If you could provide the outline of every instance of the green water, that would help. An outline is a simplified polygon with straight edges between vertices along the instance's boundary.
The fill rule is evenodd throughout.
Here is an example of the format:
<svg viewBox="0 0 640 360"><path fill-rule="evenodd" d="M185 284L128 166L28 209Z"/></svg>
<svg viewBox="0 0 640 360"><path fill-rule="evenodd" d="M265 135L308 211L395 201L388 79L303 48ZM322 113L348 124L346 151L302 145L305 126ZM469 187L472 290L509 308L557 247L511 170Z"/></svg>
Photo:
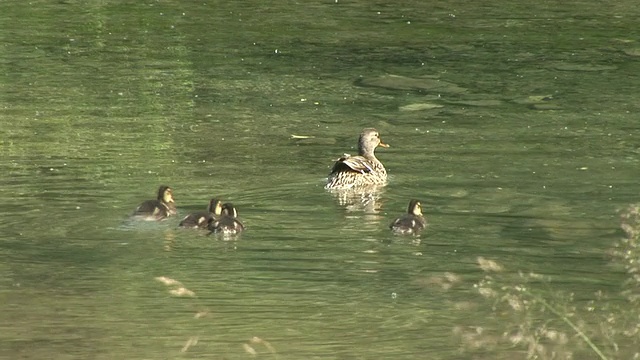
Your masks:
<svg viewBox="0 0 640 360"><path fill-rule="evenodd" d="M6 1L0 4L0 197L0 359L250 359L516 359L539 358L599 358L565 322L534 300L525 315L496 305L509 297L483 298L477 285L489 276L499 291L521 282L578 325L611 360L632 358L640 341L633 332L620 335L635 324L606 321L640 309L621 293L628 276L609 254L622 236L618 211L638 201L637 76L640 72L639 11L635 2L535 2L354 1L194 2ZM391 148L376 151L390 175L389 185L372 203L343 204L322 188L333 159L353 149L363 127L376 127ZM237 240L222 239L176 229L179 217L159 223L130 224L125 219L141 201L153 198L160 183L173 186L180 216L203 209L214 195L235 204L248 230ZM392 236L387 227L413 197L421 199L430 227L418 238ZM528 342L514 342L503 335L543 327L567 334L567 342L538 335L546 348L532 352ZM194 296L175 296L157 277L179 280ZM477 264L480 257L498 262L504 271L485 274Z"/></svg>

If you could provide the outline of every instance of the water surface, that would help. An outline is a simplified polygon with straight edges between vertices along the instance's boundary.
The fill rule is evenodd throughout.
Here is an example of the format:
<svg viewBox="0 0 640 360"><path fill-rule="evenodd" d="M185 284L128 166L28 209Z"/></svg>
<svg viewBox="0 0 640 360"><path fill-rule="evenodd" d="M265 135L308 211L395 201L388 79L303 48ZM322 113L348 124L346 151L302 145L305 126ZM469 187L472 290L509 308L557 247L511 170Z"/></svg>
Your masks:
<svg viewBox="0 0 640 360"><path fill-rule="evenodd" d="M405 1L401 4L365 1L263 2L8 2L0 5L1 36L0 68L2 141L0 267L0 357L10 359L276 358L281 359L456 359L599 358L566 320L573 321L608 358L630 359L637 352L638 340L628 319L637 319L638 307L627 290L627 268L611 253L622 237L618 211L637 201L637 140L638 9L635 3L544 2L526 3ZM357 135L365 127L376 127L391 148L376 151L390 173L389 185L370 203L343 204L322 188L333 159L355 150ZM204 209L211 196L234 202L248 230L239 239L225 239L175 228L180 217L157 223L130 223L125 220L139 202L152 198L161 183L174 187L180 215ZM404 211L410 198L421 198L430 226L419 238L391 236L387 224ZM176 280L182 285L165 285L158 277Z"/></svg>

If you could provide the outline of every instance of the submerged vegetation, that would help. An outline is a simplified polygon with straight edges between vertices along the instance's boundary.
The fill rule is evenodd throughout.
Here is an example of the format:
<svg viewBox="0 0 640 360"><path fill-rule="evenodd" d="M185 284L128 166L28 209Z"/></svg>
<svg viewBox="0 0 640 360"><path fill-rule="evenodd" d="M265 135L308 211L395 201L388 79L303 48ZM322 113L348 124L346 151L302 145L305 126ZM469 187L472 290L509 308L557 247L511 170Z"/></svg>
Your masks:
<svg viewBox="0 0 640 360"><path fill-rule="evenodd" d="M626 278L621 285L619 293L610 293L602 289L596 289L588 299L568 291L559 290L550 291L553 278L533 273L510 272L493 260L478 257L478 265L485 274L474 287L488 305L486 318L494 318L499 325L490 326L490 322L476 326L457 326L454 331L461 341L461 351L474 354L475 359L640 359L640 205L632 205L621 212L621 227L626 235L615 243L610 253L612 266L623 269Z"/></svg>
<svg viewBox="0 0 640 360"><path fill-rule="evenodd" d="M255 357L261 354L270 354L272 358L277 359L277 351L269 342L257 336L254 336L250 339L241 345L244 352L252 357ZM175 279L164 276L155 277L155 280L165 285L168 289L169 294L176 297L187 297L196 298L196 293L195 292L186 288L183 283ZM191 350L194 346L198 345L198 343L202 334L190 336L185 342L180 351L181 353L185 353ZM193 319L200 319L210 316L210 310L197 305L198 310L194 311L192 308L189 312L193 312Z"/></svg>

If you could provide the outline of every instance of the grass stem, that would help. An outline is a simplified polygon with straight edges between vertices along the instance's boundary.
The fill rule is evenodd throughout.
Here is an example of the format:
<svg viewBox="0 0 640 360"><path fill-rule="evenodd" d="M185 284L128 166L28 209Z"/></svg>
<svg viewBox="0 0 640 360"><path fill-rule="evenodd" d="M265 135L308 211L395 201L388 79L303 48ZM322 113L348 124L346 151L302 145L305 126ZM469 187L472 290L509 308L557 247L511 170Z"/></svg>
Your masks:
<svg viewBox="0 0 640 360"><path fill-rule="evenodd" d="M542 298L533 294L529 293L529 295L533 297L544 306L553 313L560 318L574 330L591 348L601 359L605 360L609 360L600 350L589 338L584 332L582 332L578 326L573 323L573 322L550 305Z"/></svg>

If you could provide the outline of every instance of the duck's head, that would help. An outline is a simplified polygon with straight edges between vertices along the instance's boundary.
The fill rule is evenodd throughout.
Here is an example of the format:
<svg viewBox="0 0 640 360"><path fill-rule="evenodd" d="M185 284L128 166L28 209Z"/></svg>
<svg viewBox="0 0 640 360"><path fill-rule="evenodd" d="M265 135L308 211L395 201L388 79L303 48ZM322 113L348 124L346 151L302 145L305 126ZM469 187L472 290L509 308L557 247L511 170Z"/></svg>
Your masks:
<svg viewBox="0 0 640 360"><path fill-rule="evenodd" d="M209 203L209 207L208 208L209 212L217 216L221 215L223 211L223 207L222 203L219 199L213 198L212 198Z"/></svg>
<svg viewBox="0 0 640 360"><path fill-rule="evenodd" d="M163 185L161 185L158 190L158 192L157 199L165 203L173 203L175 202L173 196L173 191L171 187Z"/></svg>
<svg viewBox="0 0 640 360"><path fill-rule="evenodd" d="M421 201L417 200L414 199L410 201L408 208L408 213L417 216L422 216L422 210Z"/></svg>
<svg viewBox="0 0 640 360"><path fill-rule="evenodd" d="M225 214L234 218L236 218L238 215L237 209L234 207L232 203L224 203L222 206L222 212Z"/></svg>
<svg viewBox="0 0 640 360"><path fill-rule="evenodd" d="M379 132L373 128L365 128L360 135L359 140L359 147L360 155L372 154L377 146L385 147L389 147L389 145L382 142L380 138Z"/></svg>

